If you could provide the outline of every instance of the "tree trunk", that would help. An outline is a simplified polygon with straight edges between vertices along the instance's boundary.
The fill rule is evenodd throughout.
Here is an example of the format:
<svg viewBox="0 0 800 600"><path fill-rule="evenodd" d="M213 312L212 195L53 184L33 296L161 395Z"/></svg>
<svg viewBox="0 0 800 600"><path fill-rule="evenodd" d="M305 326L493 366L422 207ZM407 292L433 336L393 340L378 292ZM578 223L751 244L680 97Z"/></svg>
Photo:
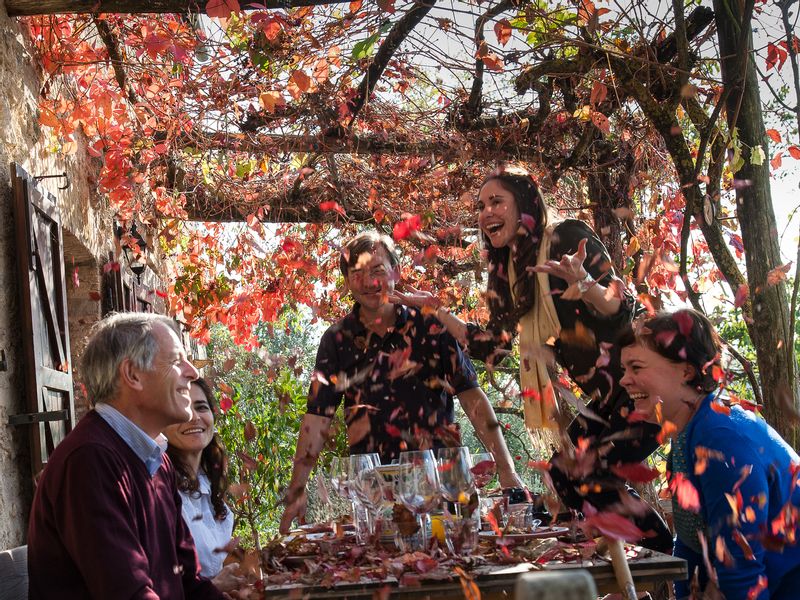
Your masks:
<svg viewBox="0 0 800 600"><path fill-rule="evenodd" d="M756 69L752 59L753 46L750 20L742 24L743 8L739 3L726 0L713 0L722 65L722 78L725 86L731 88L725 107L730 129L737 128L746 164L734 177L742 184L736 186L737 211L746 257L747 274L753 318L748 328L756 353L765 406L763 412L766 419L788 442L797 447L796 433L786 411L787 405L794 409L797 405L796 366L792 348L789 343L789 311L785 284L769 285L767 279L768 272L781 264L776 223L771 199L768 161L761 165L751 165L749 148L761 145L768 155ZM746 40L747 52L739 52L741 40Z"/></svg>

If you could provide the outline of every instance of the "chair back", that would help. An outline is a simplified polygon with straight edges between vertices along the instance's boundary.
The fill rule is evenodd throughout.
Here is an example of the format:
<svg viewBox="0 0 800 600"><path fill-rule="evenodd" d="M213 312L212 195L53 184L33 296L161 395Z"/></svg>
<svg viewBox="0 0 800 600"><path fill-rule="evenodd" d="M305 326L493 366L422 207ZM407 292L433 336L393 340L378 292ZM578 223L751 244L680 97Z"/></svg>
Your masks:
<svg viewBox="0 0 800 600"><path fill-rule="evenodd" d="M516 579L514 600L596 600L598 595L595 583L589 572L584 569L561 571L535 571L522 574Z"/></svg>
<svg viewBox="0 0 800 600"><path fill-rule="evenodd" d="M28 594L27 546L22 546L0 552L0 600L27 600Z"/></svg>

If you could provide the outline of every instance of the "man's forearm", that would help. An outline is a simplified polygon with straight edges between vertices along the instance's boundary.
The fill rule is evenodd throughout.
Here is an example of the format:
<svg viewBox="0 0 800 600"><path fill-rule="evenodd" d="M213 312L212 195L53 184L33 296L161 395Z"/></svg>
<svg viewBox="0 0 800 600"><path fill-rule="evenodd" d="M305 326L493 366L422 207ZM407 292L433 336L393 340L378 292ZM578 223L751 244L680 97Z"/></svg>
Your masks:
<svg viewBox="0 0 800 600"><path fill-rule="evenodd" d="M304 489L311 471L316 464L320 453L328 437L331 422L330 418L306 413L301 424L294 460L292 476L287 491L287 496L293 492L297 493Z"/></svg>
<svg viewBox="0 0 800 600"><path fill-rule="evenodd" d="M484 392L479 388L473 388L458 395L461 405L473 426L479 439L493 455L497 464L498 473L502 487L521 487L522 483L515 470L512 458L507 448L500 426L493 408Z"/></svg>

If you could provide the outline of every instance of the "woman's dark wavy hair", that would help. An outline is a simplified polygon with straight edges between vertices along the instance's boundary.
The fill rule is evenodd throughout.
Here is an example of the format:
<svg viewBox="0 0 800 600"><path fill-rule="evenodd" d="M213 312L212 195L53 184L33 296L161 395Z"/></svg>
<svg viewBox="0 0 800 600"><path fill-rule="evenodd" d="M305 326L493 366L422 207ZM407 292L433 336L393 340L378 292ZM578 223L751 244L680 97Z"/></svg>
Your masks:
<svg viewBox="0 0 800 600"><path fill-rule="evenodd" d="M228 509L225 504L225 496L228 490L229 482L227 474L228 466L227 454L217 432L215 432L210 442L203 450L201 456L200 466L206 474L209 480L211 488L211 502L216 520L223 520L227 515ZM196 475L183 459L181 451L169 444L167 451L175 467L177 474L177 483L179 490L188 493L199 492L199 482ZM215 396L208 382L202 378L192 381L192 386L197 386L202 390L215 416L218 412L218 404Z"/></svg>
<svg viewBox="0 0 800 600"><path fill-rule="evenodd" d="M517 324L522 316L531 310L535 301L536 276L527 268L535 265L542 236L548 221L548 210L537 183L526 170L513 166L501 166L486 177L482 183L481 188L491 181L496 181L513 196L521 217L517 234L510 247L493 248L486 234L482 234L484 246L487 250L489 267L487 288L490 292L487 302L490 313L489 329L497 333L504 331L515 334ZM514 292L516 304L512 298L507 269L510 254L517 277Z"/></svg>
<svg viewBox="0 0 800 600"><path fill-rule="evenodd" d="M621 348L637 344L641 344L672 362L677 363L686 362L694 368L695 372L694 378L686 383L700 391L709 393L719 388L719 383L712 367L720 365L720 357L722 342L710 321L703 314L691 309L682 309L671 313L661 313L636 324L628 326L619 333L618 342Z"/></svg>

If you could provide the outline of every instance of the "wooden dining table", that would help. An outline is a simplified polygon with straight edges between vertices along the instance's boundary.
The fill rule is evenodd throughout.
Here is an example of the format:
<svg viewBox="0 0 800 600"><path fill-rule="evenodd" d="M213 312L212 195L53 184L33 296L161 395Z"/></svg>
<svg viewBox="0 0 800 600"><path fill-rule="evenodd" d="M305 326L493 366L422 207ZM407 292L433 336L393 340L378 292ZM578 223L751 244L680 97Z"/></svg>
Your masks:
<svg viewBox="0 0 800 600"><path fill-rule="evenodd" d="M428 580L423 576L413 580L413 585L404 585L397 578L390 576L379 579L363 579L356 582L337 582L331 585L307 584L294 582L277 585L265 585L265 598L321 599L359 599L372 598L452 600L465 598L462 577L454 570L450 579ZM604 594L619 591L610 560L601 556L585 559L540 563L522 562L515 564L486 564L472 568L465 576L478 587L482 599L507 599L513 596L516 580L520 574L538 570L562 572L578 569L586 569L595 581L599 593ZM637 591L653 591L659 584L687 578L687 564L685 560L668 555L634 546L628 546L629 554L636 556L628 561Z"/></svg>

